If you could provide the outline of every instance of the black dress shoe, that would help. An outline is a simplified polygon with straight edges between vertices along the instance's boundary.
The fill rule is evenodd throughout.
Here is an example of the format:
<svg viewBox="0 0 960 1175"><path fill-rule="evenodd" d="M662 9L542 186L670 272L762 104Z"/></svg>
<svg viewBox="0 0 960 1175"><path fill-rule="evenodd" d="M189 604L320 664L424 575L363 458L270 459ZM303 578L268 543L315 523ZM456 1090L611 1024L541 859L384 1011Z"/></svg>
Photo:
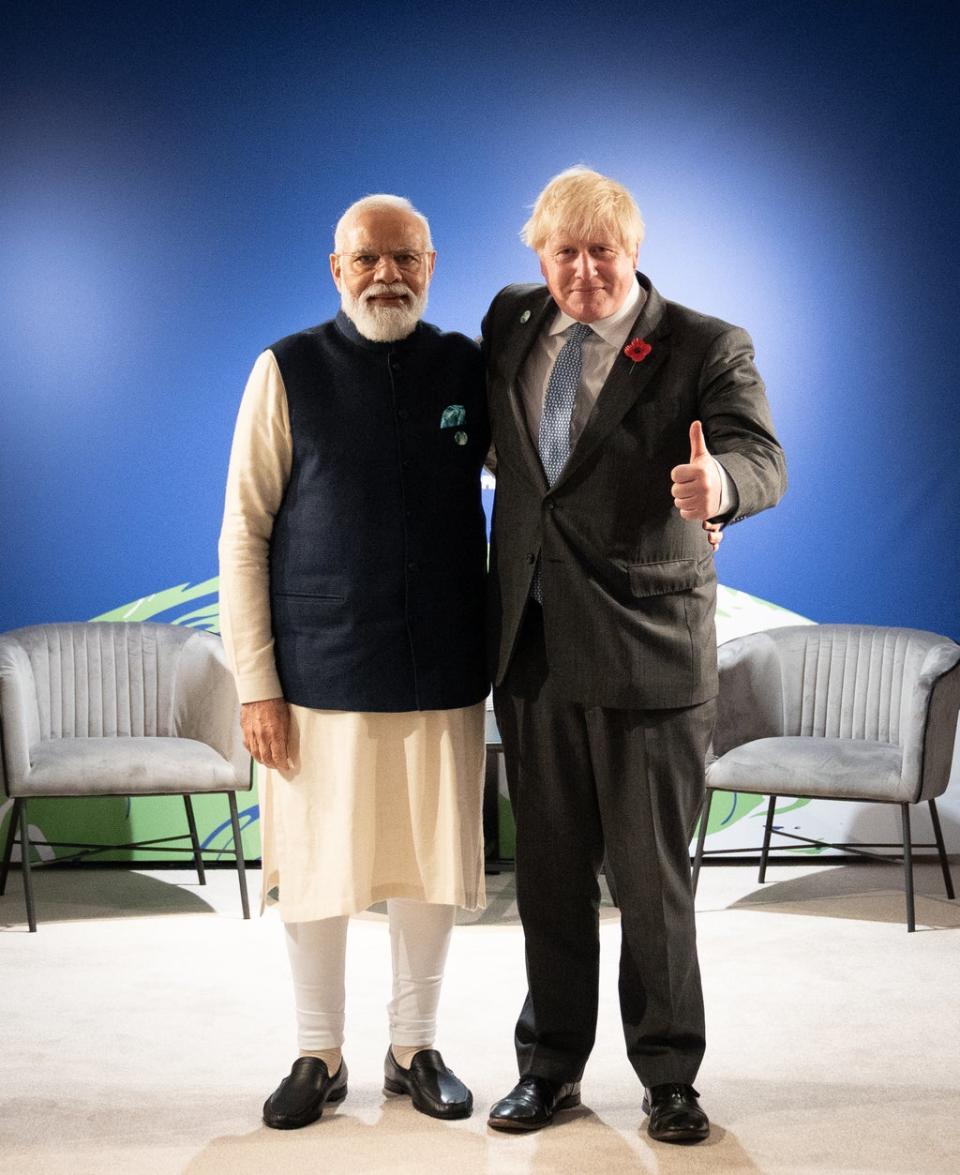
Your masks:
<svg viewBox="0 0 960 1175"><path fill-rule="evenodd" d="M710 1128L709 1119L697 1101L699 1094L690 1084L664 1083L644 1091L642 1110L649 1115L648 1134L656 1140L671 1143L697 1143L707 1138Z"/></svg>
<svg viewBox="0 0 960 1175"><path fill-rule="evenodd" d="M298 1129L320 1118L325 1104L342 1101L347 1092L347 1068L343 1060L336 1075L331 1078L325 1063L316 1057L304 1056L294 1062L289 1076L284 1079L263 1105L263 1122L273 1129Z"/></svg>
<svg viewBox="0 0 960 1175"><path fill-rule="evenodd" d="M393 1095L409 1094L415 1109L431 1117L442 1119L458 1119L468 1117L473 1109L472 1093L444 1063L440 1053L433 1049L422 1049L414 1055L409 1069L400 1068L389 1048L384 1063L384 1092Z"/></svg>
<svg viewBox="0 0 960 1175"><path fill-rule="evenodd" d="M490 1111L488 1125L498 1130L513 1131L528 1131L540 1129L551 1122L555 1112L580 1106L580 1083L561 1083L545 1077L531 1074L524 1076L506 1097L494 1104Z"/></svg>

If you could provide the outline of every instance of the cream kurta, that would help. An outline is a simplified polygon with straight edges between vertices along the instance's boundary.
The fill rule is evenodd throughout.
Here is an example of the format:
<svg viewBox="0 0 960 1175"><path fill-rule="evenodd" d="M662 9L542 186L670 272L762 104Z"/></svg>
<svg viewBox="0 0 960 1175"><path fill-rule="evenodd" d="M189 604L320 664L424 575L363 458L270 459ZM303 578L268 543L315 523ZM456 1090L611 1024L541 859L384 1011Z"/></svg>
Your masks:
<svg viewBox="0 0 960 1175"><path fill-rule="evenodd" d="M485 903L482 821L484 749L484 704L459 709L397 713L355 713L291 707L292 771L259 770L264 902L278 900L283 921L304 921L357 912L391 896L477 908ZM274 660L269 598L269 544L273 523L291 470L292 440L283 381L271 351L258 357L243 396L232 447L219 551L221 630L242 703L283 696Z"/></svg>

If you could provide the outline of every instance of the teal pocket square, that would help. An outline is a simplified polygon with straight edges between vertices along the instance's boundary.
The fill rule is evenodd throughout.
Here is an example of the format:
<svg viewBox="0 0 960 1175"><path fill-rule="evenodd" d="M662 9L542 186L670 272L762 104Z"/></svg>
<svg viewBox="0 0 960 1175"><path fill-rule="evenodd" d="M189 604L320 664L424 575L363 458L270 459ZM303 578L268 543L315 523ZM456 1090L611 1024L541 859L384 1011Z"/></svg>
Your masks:
<svg viewBox="0 0 960 1175"><path fill-rule="evenodd" d="M464 407L458 404L451 404L444 409L441 416L440 429L458 427L465 423L466 413Z"/></svg>

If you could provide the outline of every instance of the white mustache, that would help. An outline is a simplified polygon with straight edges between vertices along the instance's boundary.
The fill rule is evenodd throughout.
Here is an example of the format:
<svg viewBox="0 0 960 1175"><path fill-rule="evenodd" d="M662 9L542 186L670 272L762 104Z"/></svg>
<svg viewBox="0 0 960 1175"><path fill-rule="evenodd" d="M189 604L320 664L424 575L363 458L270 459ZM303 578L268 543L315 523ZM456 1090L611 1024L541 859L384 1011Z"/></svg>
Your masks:
<svg viewBox="0 0 960 1175"><path fill-rule="evenodd" d="M361 302L366 302L373 297L384 296L412 296L412 292L408 286L400 281L396 283L375 283L368 287L361 295Z"/></svg>

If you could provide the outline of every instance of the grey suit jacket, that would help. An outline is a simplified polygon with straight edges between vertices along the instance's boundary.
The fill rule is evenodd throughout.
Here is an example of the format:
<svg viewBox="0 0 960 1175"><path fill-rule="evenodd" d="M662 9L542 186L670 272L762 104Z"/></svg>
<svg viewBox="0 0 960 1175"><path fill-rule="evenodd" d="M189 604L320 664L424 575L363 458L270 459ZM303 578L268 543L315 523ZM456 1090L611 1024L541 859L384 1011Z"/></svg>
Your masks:
<svg viewBox="0 0 960 1175"><path fill-rule="evenodd" d="M691 705L713 697L717 690L715 611L716 578L709 544L699 522L681 520L671 497L671 468L689 460L689 427L700 418L709 450L721 458L739 496L736 521L776 504L786 487L785 460L774 433L762 382L754 366L752 343L746 331L663 299L642 273L637 275L648 296L630 335L648 341L652 351L639 363L622 353L616 359L592 413L555 485L549 489L536 448L529 437L516 381L522 362L558 308L544 285L511 285L496 296L483 323L492 435L497 457L497 485L492 534L488 637L493 681L501 684L512 655L537 561L541 557L546 649L553 680L572 701L615 708L668 708Z"/></svg>

